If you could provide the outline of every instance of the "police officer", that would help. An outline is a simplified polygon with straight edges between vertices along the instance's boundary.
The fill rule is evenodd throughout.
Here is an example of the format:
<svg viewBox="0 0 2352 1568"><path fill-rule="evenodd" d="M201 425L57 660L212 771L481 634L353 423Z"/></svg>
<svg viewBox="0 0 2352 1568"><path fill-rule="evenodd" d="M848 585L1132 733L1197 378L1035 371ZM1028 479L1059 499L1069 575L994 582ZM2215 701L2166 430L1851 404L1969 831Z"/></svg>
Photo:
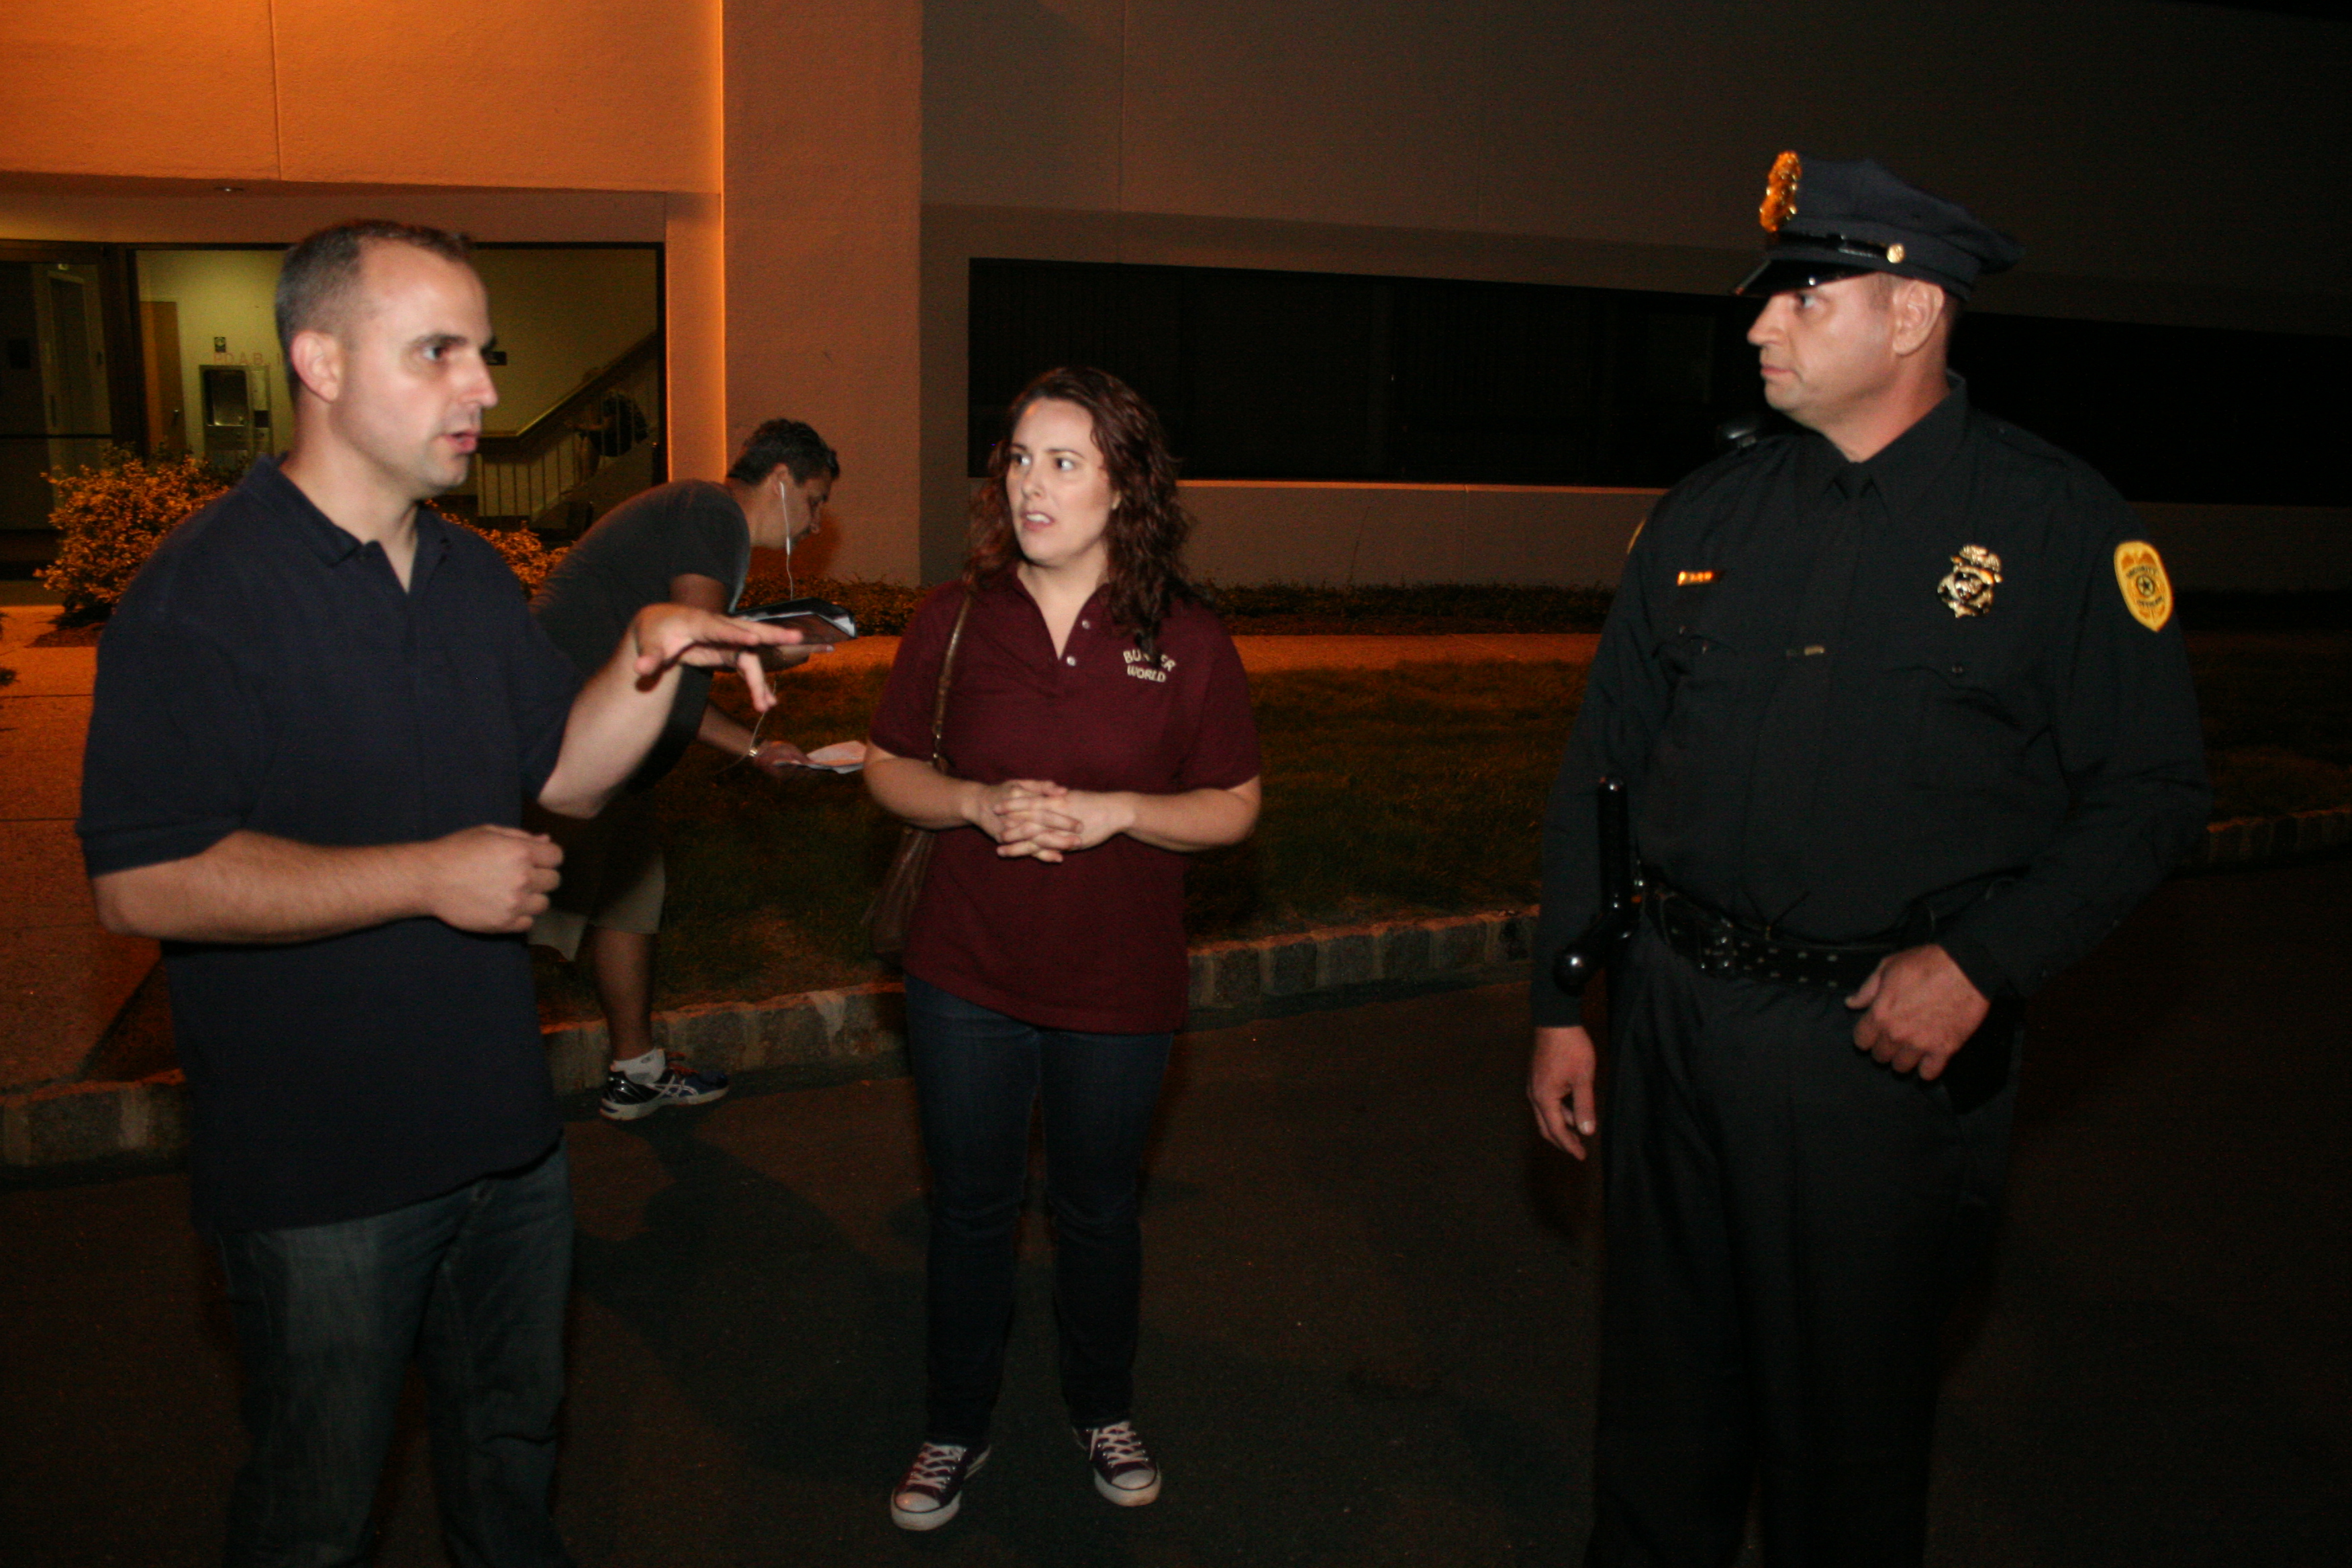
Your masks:
<svg viewBox="0 0 2352 1568"><path fill-rule="evenodd" d="M1593 1043L1550 961L1582 932L1599 903L1594 782L1623 780L1648 890L1609 998L1614 1034L1604 1167L1608 1235L1591 1564L1728 1563L1758 1479L1768 1563L1915 1563L1922 1558L1938 1325L1987 1246L2011 1122L2021 1002L2105 935L2168 872L2204 823L2210 802L2185 654L2161 561L2122 499L2085 465L1975 408L1945 361L1955 318L1977 279L2017 261L2017 243L1872 163L1806 162L1784 153L1767 187L1765 258L1737 291L1765 301L1752 331L1769 404L1801 428L1732 453L1683 480L1655 508L1632 550L1547 815L1529 1092L1543 1136L1579 1159L1599 1128Z"/></svg>

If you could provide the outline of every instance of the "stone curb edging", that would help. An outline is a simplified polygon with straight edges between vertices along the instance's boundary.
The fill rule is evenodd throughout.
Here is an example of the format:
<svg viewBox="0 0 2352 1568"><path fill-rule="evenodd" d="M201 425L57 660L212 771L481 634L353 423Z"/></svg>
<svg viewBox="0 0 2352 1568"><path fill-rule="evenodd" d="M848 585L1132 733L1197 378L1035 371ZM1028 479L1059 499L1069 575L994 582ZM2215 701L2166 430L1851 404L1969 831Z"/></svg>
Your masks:
<svg viewBox="0 0 2352 1568"><path fill-rule="evenodd" d="M1526 961L1533 933L1533 910L1515 910L1462 917L1380 922L1197 947L1191 953L1191 1001L1195 1013L1220 1024L1243 1021L1265 1006L1324 993L1356 994L1367 984L1476 981ZM656 1042L704 1066L735 1074L777 1068L872 1066L876 1077L897 1072L903 1047L901 984L888 980L849 988L783 995L759 1002L703 1005L660 1013L656 1017ZM164 1161L184 1152L188 1132L184 1078L175 1068L135 1082L96 1082L52 1086L0 1099L0 1169L26 1170L121 1159ZM602 1085L607 1060L605 1026L601 1020L548 1026L543 1032L553 1086L559 1096L591 1090Z"/></svg>
<svg viewBox="0 0 2352 1568"><path fill-rule="evenodd" d="M2175 873L2223 868L2241 868L2272 861L2299 858L2352 847L2352 807L2336 807L2271 817L2241 818L2210 824L2201 841L2185 857Z"/></svg>
<svg viewBox="0 0 2352 1568"><path fill-rule="evenodd" d="M1327 994L1332 1004L1362 1000L1369 986L1502 979L1527 959L1533 938L1534 910L1521 910L1452 918L1386 921L1197 946L1191 952L1191 1001L1197 1025L1224 1026ZM656 1041L701 1065L735 1072L871 1063L877 1076L896 1070L901 1047L899 983L879 982L862 986L677 1009L656 1016ZM131 1082L85 1082L0 1096L0 1170L20 1172L113 1160L166 1161L184 1151L188 1121L182 1074L175 1069ZM2181 865L2182 872L2243 868L2352 848L2352 806L2214 824ZM549 1026L544 1032L553 1084L560 1096L595 1089L605 1071L604 1026L599 1022Z"/></svg>
<svg viewBox="0 0 2352 1568"><path fill-rule="evenodd" d="M1267 1003L1383 982L1436 982L1476 977L1492 969L1526 960L1533 932L1533 910L1514 910L1463 917L1381 922L1195 947L1191 953L1190 1001L1194 1013L1230 1022L1251 1016ZM892 980L848 989L785 995L761 1002L706 1005L662 1013L656 1017L656 1043L700 1065L733 1073L825 1064L895 1066L903 1045L901 984ZM601 1086L608 1062L604 1023L593 1021L546 1029L551 1075L559 1096Z"/></svg>

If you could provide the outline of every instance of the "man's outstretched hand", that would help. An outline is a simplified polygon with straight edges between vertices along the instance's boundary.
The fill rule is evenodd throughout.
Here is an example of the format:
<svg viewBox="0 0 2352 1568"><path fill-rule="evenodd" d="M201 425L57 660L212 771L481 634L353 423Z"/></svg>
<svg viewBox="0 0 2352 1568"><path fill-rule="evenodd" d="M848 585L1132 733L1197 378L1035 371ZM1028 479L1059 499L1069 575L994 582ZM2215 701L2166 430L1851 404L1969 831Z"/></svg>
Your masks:
<svg viewBox="0 0 2352 1568"><path fill-rule="evenodd" d="M774 625L738 619L682 605L665 603L648 605L638 613L631 626L635 672L640 680L651 679L674 664L717 668L732 665L742 674L756 710L766 711L774 702L761 659L762 649L800 643L801 632Z"/></svg>

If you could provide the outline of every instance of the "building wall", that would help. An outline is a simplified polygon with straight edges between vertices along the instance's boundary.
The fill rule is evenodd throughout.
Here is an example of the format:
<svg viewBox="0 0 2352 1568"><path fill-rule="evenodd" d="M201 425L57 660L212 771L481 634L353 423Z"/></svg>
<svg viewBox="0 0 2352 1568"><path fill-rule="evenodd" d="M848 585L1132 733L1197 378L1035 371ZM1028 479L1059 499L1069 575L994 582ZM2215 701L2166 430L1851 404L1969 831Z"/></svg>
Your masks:
<svg viewBox="0 0 2352 1568"><path fill-rule="evenodd" d="M1925 186L1956 195L2030 242L2034 272L2341 296L2351 288L2352 213L2313 194L2344 188L2352 165L2340 89L2352 74L2352 30L2336 22L2158 0L1791 0L1755 6L1714 0L929 0L925 200L944 205L1167 215L1752 250L1764 168L1784 146L1824 156L1874 155Z"/></svg>
<svg viewBox="0 0 2352 1568"><path fill-rule="evenodd" d="M0 237L278 243L358 210L388 212L501 239L665 242L673 473L716 475L750 426L781 411L811 419L844 450L845 479L812 563L855 574L939 578L961 553L964 269L973 255L1291 268L1684 289L1722 288L1754 247L1757 188L1775 151L1873 154L2022 234L2032 259L1982 294L1980 308L2352 334L2352 209L2313 195L2352 188L2341 83L2352 75L2352 31L2329 22L2166 1L1790 0L1769 7L1679 0L678 0L658 7L621 0L83 0L79 5L0 7ZM1319 492L1267 490L1246 531L1306 538ZM1444 560L1444 542L1405 530L1397 561ZM1464 500L1445 528L1479 528L1502 502ZM1381 516L1423 517L1431 502L1400 492ZM1615 514L1596 522L1591 552L1615 547Z"/></svg>
<svg viewBox="0 0 2352 1568"><path fill-rule="evenodd" d="M1754 254L1763 171L1784 146L1822 156L1874 155L1917 183L1955 195L2028 241L2027 266L1980 289L1977 310L2352 335L2352 209L2312 194L2352 188L2352 130L2340 110L2341 83L2352 78L2352 29L2330 22L2155 0L2000 1L1963 7L1929 0L1792 0L1769 7L1682 0L1633 5L1549 0L932 0L926 5L922 563L927 580L945 575L960 553L964 498L965 270L974 256L1271 268L1702 291L1726 289ZM1404 569L1460 555L1452 533L1487 531L1496 568L1523 559L1528 503L1312 487L1196 487L1202 558L1213 575L1262 571L1360 581L1366 540ZM2243 549L2198 552L2214 573L2292 587L2346 577L2352 533L2342 512L2238 508ZM1622 544L1621 517L1558 491L1560 580L1572 581Z"/></svg>
<svg viewBox="0 0 2352 1568"><path fill-rule="evenodd" d="M1338 585L1445 582L1578 585L1615 583L1633 531L1661 492L1652 489L1270 483L1253 481L1196 481L1183 486L1183 500L1198 521L1188 558L1194 572L1214 583L1298 582ZM2135 507L2178 587L2262 593L2352 589L2352 507L2240 506L2143 503Z"/></svg>
<svg viewBox="0 0 2352 1568"><path fill-rule="evenodd" d="M709 71L719 0L670 0L657 6L612 0L79 0L73 5L0 7L0 168L94 176L142 175L218 180L638 190L718 190L717 99Z"/></svg>
<svg viewBox="0 0 2352 1568"><path fill-rule="evenodd" d="M918 575L919 326L917 311L922 168L922 14L916 0L727 0L727 426L731 445L768 417L793 416L811 422L841 454L845 469L823 531L798 556L800 570L911 581Z"/></svg>
<svg viewBox="0 0 2352 1568"><path fill-rule="evenodd" d="M1198 521L1187 556L1192 571L1212 583L1294 582L1346 585L1431 582L1535 584L1614 584L1634 531L1660 492L1654 489L1540 487L1195 481L1182 486L1182 499Z"/></svg>
<svg viewBox="0 0 2352 1568"><path fill-rule="evenodd" d="M723 186L721 0L677 0L655 7L615 0L82 0L73 6L0 6L0 238L283 245L324 224L366 213L454 227L491 241L664 242L670 378L669 452L675 473L714 475L725 468L725 284L719 194Z"/></svg>

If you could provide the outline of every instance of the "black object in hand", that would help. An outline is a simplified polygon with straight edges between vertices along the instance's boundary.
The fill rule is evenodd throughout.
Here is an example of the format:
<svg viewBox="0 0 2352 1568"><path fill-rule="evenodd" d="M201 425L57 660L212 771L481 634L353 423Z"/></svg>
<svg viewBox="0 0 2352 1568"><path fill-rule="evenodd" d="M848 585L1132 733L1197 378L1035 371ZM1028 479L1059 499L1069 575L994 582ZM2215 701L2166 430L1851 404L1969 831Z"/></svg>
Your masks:
<svg viewBox="0 0 2352 1568"><path fill-rule="evenodd" d="M804 597L769 603L735 611L735 617L761 623L783 625L801 632L803 643L840 643L860 636L852 613L837 604L819 598Z"/></svg>

